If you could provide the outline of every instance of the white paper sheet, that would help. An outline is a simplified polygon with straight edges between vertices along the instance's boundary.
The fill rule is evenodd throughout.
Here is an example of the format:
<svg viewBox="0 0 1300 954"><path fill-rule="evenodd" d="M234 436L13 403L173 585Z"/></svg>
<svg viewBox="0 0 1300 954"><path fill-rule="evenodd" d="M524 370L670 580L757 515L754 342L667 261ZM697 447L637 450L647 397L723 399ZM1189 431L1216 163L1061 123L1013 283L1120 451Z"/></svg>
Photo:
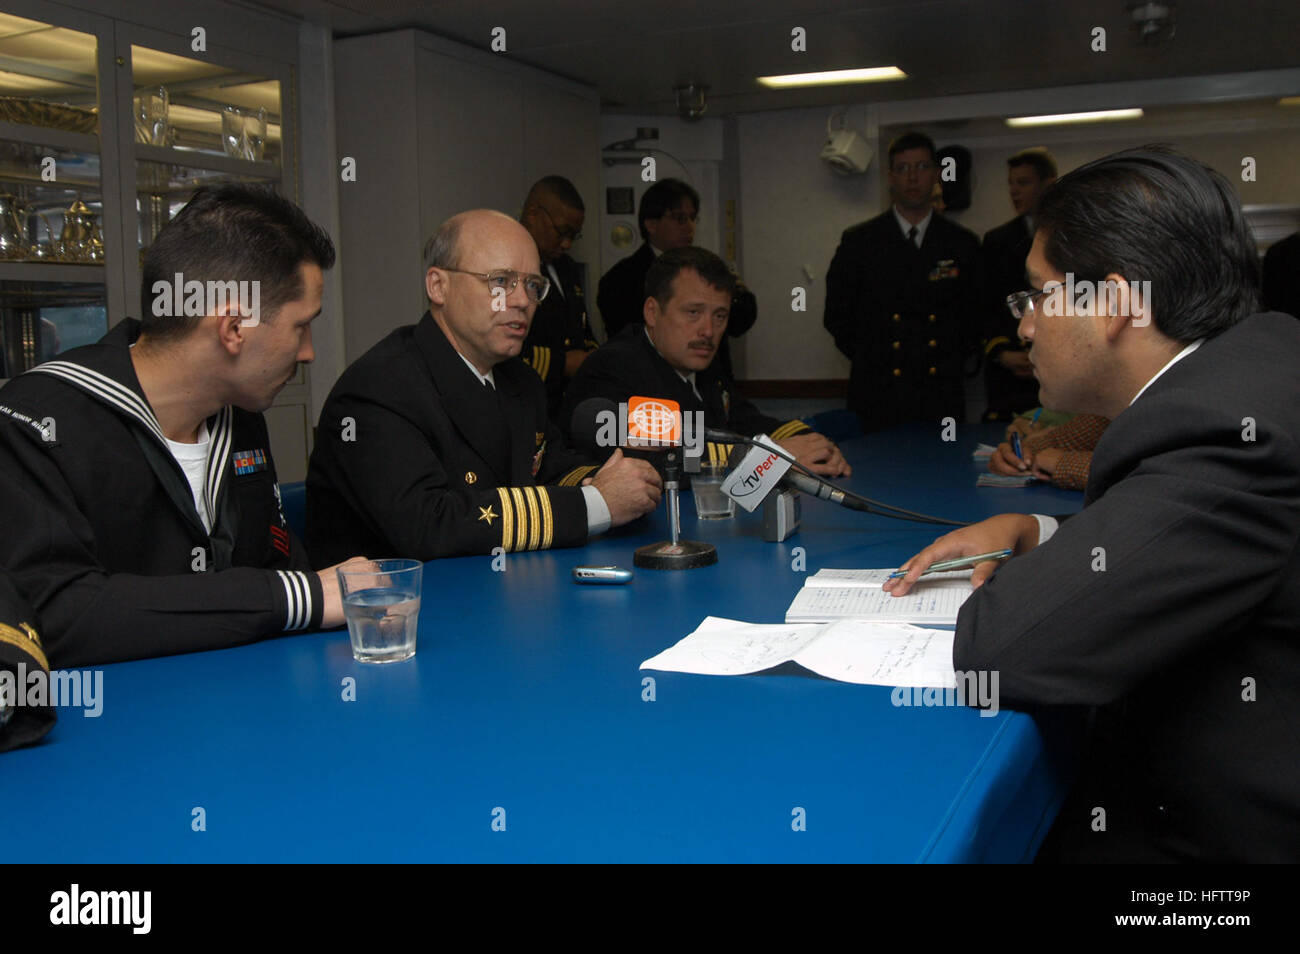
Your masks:
<svg viewBox="0 0 1300 954"><path fill-rule="evenodd" d="M851 620L821 625L762 625L709 617L692 633L673 646L641 664L642 669L721 675L751 674L792 660L826 678L855 683L891 686L951 688L957 685L952 666L953 633L907 625Z"/></svg>
<svg viewBox="0 0 1300 954"><path fill-rule="evenodd" d="M952 660L954 632L903 625L860 620L842 620L826 625L820 635L799 651L795 661L818 674L842 681L864 684L892 686L956 688Z"/></svg>
<svg viewBox="0 0 1300 954"><path fill-rule="evenodd" d="M741 674L757 672L788 661L809 642L815 638L822 627L818 625L756 624L708 616L695 631L668 649L643 663L640 668L719 675Z"/></svg>

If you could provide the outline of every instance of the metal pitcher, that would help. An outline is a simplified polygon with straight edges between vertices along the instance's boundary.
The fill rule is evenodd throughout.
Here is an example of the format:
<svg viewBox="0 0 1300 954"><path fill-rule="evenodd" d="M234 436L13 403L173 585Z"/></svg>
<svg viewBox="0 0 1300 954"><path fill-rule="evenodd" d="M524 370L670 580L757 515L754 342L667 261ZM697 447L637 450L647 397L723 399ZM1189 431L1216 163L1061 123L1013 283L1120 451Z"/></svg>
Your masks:
<svg viewBox="0 0 1300 954"><path fill-rule="evenodd" d="M97 216L79 198L74 201L65 214L60 240L64 260L68 261L87 262L95 260L94 248L96 236L99 234ZM98 243L102 251L102 238Z"/></svg>
<svg viewBox="0 0 1300 954"><path fill-rule="evenodd" d="M23 223L22 205L16 197L10 194L0 194L0 260L21 260L27 258L30 250Z"/></svg>

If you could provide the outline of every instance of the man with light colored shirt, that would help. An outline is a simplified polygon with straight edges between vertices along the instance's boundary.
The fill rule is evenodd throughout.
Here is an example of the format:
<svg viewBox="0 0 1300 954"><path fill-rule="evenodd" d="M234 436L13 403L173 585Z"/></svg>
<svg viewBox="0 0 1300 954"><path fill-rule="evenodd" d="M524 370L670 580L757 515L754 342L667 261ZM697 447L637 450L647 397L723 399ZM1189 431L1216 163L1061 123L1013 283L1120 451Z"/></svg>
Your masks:
<svg viewBox="0 0 1300 954"><path fill-rule="evenodd" d="M350 366L338 380L323 408L307 481L307 547L316 565L330 563L334 554L354 550L420 559L582 545L593 535L650 513L658 503L662 484L650 464L616 454L599 469L568 448L548 416L543 382L519 358L536 306L550 292L533 238L519 223L496 211L477 210L456 215L440 226L425 248L428 311L417 324L397 329Z"/></svg>
<svg viewBox="0 0 1300 954"><path fill-rule="evenodd" d="M998 670L1003 707L1092 706L1090 745L1075 790L1063 809L1044 855L1077 861L1300 861L1300 623L1300 420L1295 369L1300 366L1300 326L1288 315L1258 312L1258 260L1232 185L1202 163L1153 146L1098 159L1064 177L1045 194L1027 266L1032 287L1012 303L1046 407L1111 418L1093 456L1083 511L1066 519L1007 513L948 534L906 562L908 574L886 589L904 596L933 561L1012 548L1016 555L1002 566L982 562L971 574L977 588L959 612L953 653L956 671Z"/></svg>

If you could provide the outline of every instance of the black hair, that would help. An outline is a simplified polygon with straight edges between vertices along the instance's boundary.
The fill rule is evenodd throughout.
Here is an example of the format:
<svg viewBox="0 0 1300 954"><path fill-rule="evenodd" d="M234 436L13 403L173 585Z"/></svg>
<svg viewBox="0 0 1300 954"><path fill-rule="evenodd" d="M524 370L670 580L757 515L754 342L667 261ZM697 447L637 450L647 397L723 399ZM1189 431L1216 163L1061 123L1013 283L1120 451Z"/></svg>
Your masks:
<svg viewBox="0 0 1300 954"><path fill-rule="evenodd" d="M700 207L700 198L698 193L692 186L680 179L668 178L655 183L642 195L638 210L638 224L642 240L648 240L648 234L644 223L649 219L659 219L669 212L674 210L685 201L689 200L698 215Z"/></svg>
<svg viewBox="0 0 1300 954"><path fill-rule="evenodd" d="M1007 164L1009 169L1027 165L1032 167L1040 180L1056 178L1058 174L1057 166L1054 158L1049 151L1041 147L1033 147L1018 152L1007 159Z"/></svg>
<svg viewBox="0 0 1300 954"><path fill-rule="evenodd" d="M1150 281L1152 319L1159 332L1182 343L1218 334L1258 310L1259 266L1254 242L1231 184L1220 174L1203 163L1160 145L1149 145L1103 157L1070 172L1045 191L1036 225L1045 235L1044 253L1053 267L1080 280L1099 282L1113 272L1131 282Z"/></svg>
<svg viewBox="0 0 1300 954"><path fill-rule="evenodd" d="M709 286L724 292L730 297L734 296L737 282L736 278L722 259L711 251L695 246L685 246L665 252L654 260L647 273L645 283L645 293L647 297L654 297L662 306L666 306L671 298L675 278L684 269L694 269Z"/></svg>
<svg viewBox="0 0 1300 954"><path fill-rule="evenodd" d="M563 176L555 175L548 175L537 181L530 189L525 201L525 207L537 201L542 195L548 195L554 198L563 205L579 212L585 212L585 206L581 196L572 182Z"/></svg>
<svg viewBox="0 0 1300 954"><path fill-rule="evenodd" d="M909 131L897 137L890 143L887 153L888 166L892 169L893 158L900 152L916 149L925 149L930 153L931 161L935 161L936 151L933 140L928 136L922 133L914 131Z"/></svg>
<svg viewBox="0 0 1300 954"><path fill-rule="evenodd" d="M335 248L327 233L312 222L295 203L266 188L235 184L201 188L161 231L147 251L142 265L141 312L142 333L154 340L176 340L196 327L202 316L156 315L153 307L155 282L171 285L179 273L182 282L258 282L260 320L270 320L282 306L304 294L298 267L308 261L325 270L334 266Z"/></svg>

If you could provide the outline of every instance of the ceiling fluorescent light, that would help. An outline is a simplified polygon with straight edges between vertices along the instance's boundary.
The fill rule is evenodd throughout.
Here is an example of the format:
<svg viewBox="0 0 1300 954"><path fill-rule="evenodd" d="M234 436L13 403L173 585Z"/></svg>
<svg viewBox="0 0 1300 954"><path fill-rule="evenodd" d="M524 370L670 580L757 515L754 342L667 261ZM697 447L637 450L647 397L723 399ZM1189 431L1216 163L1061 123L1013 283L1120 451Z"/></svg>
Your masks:
<svg viewBox="0 0 1300 954"><path fill-rule="evenodd" d="M883 67L867 68L758 77L756 81L767 88L787 88L898 80L907 78L907 74L893 66Z"/></svg>
<svg viewBox="0 0 1300 954"><path fill-rule="evenodd" d="M1093 122L1103 122L1143 118L1144 112L1139 107L1129 109L1107 110L1085 112L1007 118L1005 121L1008 126L1019 127Z"/></svg>

